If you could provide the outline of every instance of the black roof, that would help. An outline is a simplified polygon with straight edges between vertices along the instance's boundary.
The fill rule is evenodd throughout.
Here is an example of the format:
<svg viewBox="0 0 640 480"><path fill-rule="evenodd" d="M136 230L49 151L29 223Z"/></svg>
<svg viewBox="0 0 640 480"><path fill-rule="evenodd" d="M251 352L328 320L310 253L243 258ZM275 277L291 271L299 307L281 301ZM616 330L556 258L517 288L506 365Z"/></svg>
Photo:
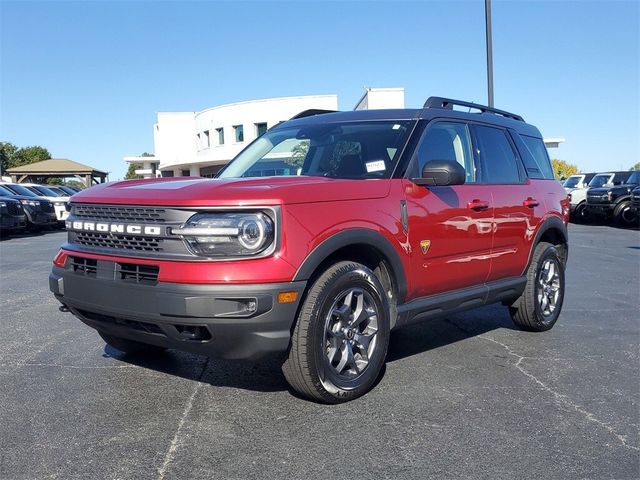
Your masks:
<svg viewBox="0 0 640 480"><path fill-rule="evenodd" d="M426 108L416 109L391 109L346 111L312 114L308 114L301 118L294 118L274 128L291 127L297 127L322 123L329 123L386 120L396 120L400 121L415 120L430 120L438 118L446 118L486 123L514 129L520 134L543 138L537 128L525 122L517 115L483 106L486 110L478 112L465 112L445 107L426 106ZM465 102L460 102L461 104L472 105ZM431 97L445 100L438 97Z"/></svg>

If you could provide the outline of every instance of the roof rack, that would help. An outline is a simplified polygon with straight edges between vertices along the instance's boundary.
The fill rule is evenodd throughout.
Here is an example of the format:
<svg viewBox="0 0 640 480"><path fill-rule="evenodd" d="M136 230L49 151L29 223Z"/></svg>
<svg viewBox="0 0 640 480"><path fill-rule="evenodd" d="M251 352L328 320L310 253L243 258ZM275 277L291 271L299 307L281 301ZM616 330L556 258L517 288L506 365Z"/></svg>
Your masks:
<svg viewBox="0 0 640 480"><path fill-rule="evenodd" d="M429 97L425 103L423 108L439 108L452 110L454 105L466 107L480 110L481 113L487 113L487 112L499 115L519 121L525 121L522 117L516 114L486 106L473 103L440 97Z"/></svg>
<svg viewBox="0 0 640 480"><path fill-rule="evenodd" d="M290 120L308 117L311 116L323 114L328 113L334 113L337 111L333 110L313 109L309 109L299 113L291 118Z"/></svg>

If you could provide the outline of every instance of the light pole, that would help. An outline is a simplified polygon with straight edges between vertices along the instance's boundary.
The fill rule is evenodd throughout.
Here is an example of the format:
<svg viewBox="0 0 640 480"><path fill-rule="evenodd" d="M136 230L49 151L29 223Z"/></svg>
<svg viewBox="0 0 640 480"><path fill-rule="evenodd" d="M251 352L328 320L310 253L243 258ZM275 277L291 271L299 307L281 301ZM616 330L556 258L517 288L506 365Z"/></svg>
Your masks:
<svg viewBox="0 0 640 480"><path fill-rule="evenodd" d="M488 107L494 107L493 82L493 71L492 48L491 16L491 0L485 0L485 16L486 38L487 64L487 75L488 97Z"/></svg>

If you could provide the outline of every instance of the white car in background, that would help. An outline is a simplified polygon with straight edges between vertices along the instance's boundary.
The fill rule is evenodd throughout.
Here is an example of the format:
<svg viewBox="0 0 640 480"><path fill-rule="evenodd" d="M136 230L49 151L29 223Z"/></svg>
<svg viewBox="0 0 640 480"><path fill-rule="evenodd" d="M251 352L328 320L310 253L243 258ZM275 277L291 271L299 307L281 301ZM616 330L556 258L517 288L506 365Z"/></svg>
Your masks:
<svg viewBox="0 0 640 480"><path fill-rule="evenodd" d="M573 190L578 189L588 188L588 184L597 173L581 173L569 176L563 183L563 187L567 193L571 193Z"/></svg>
<svg viewBox="0 0 640 480"><path fill-rule="evenodd" d="M570 201L570 214L571 220L578 222L586 221L587 217L585 209L587 192L589 188L599 188L608 185L612 185L616 174L612 172L602 173L594 174L586 186L579 188L568 188L565 181L565 190L567 190ZM571 176L568 180L575 176Z"/></svg>

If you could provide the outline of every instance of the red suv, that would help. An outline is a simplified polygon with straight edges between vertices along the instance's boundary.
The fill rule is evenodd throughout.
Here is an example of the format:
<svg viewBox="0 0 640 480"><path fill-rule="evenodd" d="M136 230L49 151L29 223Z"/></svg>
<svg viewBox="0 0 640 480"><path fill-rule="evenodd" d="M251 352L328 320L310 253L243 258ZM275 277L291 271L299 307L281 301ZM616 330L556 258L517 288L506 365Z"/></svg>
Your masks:
<svg viewBox="0 0 640 480"><path fill-rule="evenodd" d="M329 403L345 402L366 393L374 384L384 363L391 329L495 302L508 306L518 327L541 332L554 326L562 307L568 246L567 227L569 207L565 191L554 176L540 132L514 114L474 104L431 97L421 109L338 112L307 111L275 127L249 145L213 179L183 178L126 181L96 186L74 195L67 224L68 239L54 260L49 286L63 307L98 332L109 345L130 354L174 348L223 358L256 360L270 354L284 354L283 372L291 387L308 398ZM459 112L454 104L473 111Z"/></svg>

